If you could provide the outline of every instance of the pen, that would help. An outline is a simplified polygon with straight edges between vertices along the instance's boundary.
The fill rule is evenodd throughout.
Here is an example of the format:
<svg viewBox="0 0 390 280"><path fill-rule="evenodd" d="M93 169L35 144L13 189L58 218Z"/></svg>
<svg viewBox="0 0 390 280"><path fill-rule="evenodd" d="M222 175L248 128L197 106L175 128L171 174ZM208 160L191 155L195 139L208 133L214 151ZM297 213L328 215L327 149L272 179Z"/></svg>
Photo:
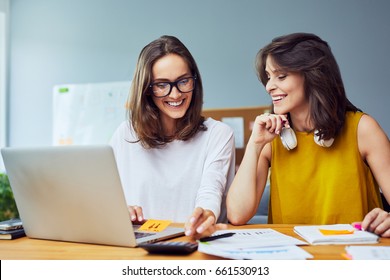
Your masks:
<svg viewBox="0 0 390 280"><path fill-rule="evenodd" d="M202 242L206 242L219 239L224 238L230 237L234 235L236 233L232 232L228 232L230 233L226 233L212 236L200 238L199 240Z"/></svg>

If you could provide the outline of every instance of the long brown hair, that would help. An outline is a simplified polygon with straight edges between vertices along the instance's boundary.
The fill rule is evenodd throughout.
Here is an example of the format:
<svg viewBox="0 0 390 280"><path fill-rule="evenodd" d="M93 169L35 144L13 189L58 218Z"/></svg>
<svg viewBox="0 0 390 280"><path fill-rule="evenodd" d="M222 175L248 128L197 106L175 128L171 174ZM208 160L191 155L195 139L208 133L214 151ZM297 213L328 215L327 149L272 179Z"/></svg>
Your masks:
<svg viewBox="0 0 390 280"><path fill-rule="evenodd" d="M165 35L153 41L144 47L139 56L130 90L129 99L129 118L138 139L145 148L153 148L162 147L168 143L176 139L185 141L191 139L197 132L206 130L204 119L201 115L203 100L203 89L201 76L196 63L193 57L189 51L181 41L175 37ZM171 136L164 135L161 119L159 115L159 110L153 101L149 86L152 81L152 67L157 60L168 54L176 54L183 58L187 63L192 75L196 77L196 83L190 105L184 117L178 120L175 134Z"/></svg>
<svg viewBox="0 0 390 280"><path fill-rule="evenodd" d="M309 102L310 110L310 117L316 129L320 131L320 138L325 140L333 138L339 134L344 124L346 111L361 111L351 103L346 96L345 90L339 68L334 56L328 44L316 35L308 33L295 33L278 37L259 51L256 58L256 68L258 76L264 86L265 86L268 80L265 70L267 56L271 56L276 65L283 71L301 73L304 77L304 81L305 96Z"/></svg>

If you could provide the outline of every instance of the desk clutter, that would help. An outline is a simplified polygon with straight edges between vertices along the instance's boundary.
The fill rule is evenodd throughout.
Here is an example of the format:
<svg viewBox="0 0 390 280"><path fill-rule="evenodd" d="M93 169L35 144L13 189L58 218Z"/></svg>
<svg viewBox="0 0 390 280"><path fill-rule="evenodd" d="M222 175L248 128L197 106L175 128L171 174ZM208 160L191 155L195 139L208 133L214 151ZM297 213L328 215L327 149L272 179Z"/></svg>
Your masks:
<svg viewBox="0 0 390 280"><path fill-rule="evenodd" d="M23 222L19 219L10 219L12 220L8 220L0 222L0 239L7 239L9 240L14 239L25 236L25 232L22 223Z"/></svg>
<svg viewBox="0 0 390 280"><path fill-rule="evenodd" d="M198 241L191 244L182 244L193 240L189 237L182 236L167 240L166 242L172 242L163 247L150 250L159 249L153 253L148 253L145 248L140 247L132 248L125 248L118 246L97 246L93 244L84 244L72 242L64 242L23 237L15 240L0 240L0 260L30 259L85 260L120 260L197 260L242 259L285 260L301 259L316 260L357 260L361 259L368 260L372 259L383 260L390 260L390 238L380 238L376 244L312 245L293 231L296 225L276 224L258 224L239 226L228 225L228 230L218 231L213 234L216 238L201 239L205 242ZM329 230L324 232L329 235ZM180 228L181 224L175 224ZM198 249L194 250L197 245Z"/></svg>
<svg viewBox="0 0 390 280"><path fill-rule="evenodd" d="M218 231L210 237L216 236L216 239L209 239L210 241L199 241L198 251L208 254L230 259L258 259L277 260L296 259L301 260L313 258L313 256L296 245L305 245L308 243L281 233L275 230L268 228L263 229L250 229L224 230ZM219 238L217 237L225 235L229 233L235 233L227 237Z"/></svg>
<svg viewBox="0 0 390 280"><path fill-rule="evenodd" d="M307 242L301 240L269 228L257 229L229 230L218 231L207 240L204 239L199 241L198 251L208 254L230 259L236 259L291 260L301 260L315 258L304 249L304 247L309 245L331 245L346 244L345 253L341 254L344 259L354 260L359 259L390 259L390 246L351 246L355 244L371 244L379 242L379 237L375 234L357 229L347 224L334 224L336 225L300 226L295 226L294 231Z"/></svg>

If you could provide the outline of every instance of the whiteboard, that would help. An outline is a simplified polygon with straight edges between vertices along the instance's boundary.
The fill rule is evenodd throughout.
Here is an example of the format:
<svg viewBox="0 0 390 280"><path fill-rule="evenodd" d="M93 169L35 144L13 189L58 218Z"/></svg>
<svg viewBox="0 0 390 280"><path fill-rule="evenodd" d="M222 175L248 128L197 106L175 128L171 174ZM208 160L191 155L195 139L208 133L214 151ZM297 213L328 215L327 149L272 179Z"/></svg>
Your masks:
<svg viewBox="0 0 390 280"><path fill-rule="evenodd" d="M114 132L121 122L127 119L126 107L131 81L120 81L118 82L77 84L67 84L54 86L53 91L53 145L78 145L101 144L107 144Z"/></svg>

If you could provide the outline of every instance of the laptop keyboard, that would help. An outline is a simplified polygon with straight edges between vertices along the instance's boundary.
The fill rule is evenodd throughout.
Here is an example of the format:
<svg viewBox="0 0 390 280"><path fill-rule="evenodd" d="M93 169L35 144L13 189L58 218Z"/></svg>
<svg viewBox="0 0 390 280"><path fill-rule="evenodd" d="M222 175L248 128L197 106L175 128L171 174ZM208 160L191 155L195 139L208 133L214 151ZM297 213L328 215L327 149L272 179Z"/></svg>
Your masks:
<svg viewBox="0 0 390 280"><path fill-rule="evenodd" d="M153 235L155 235L155 233L143 232L139 232L135 231L134 234L135 232L135 238L137 239Z"/></svg>

